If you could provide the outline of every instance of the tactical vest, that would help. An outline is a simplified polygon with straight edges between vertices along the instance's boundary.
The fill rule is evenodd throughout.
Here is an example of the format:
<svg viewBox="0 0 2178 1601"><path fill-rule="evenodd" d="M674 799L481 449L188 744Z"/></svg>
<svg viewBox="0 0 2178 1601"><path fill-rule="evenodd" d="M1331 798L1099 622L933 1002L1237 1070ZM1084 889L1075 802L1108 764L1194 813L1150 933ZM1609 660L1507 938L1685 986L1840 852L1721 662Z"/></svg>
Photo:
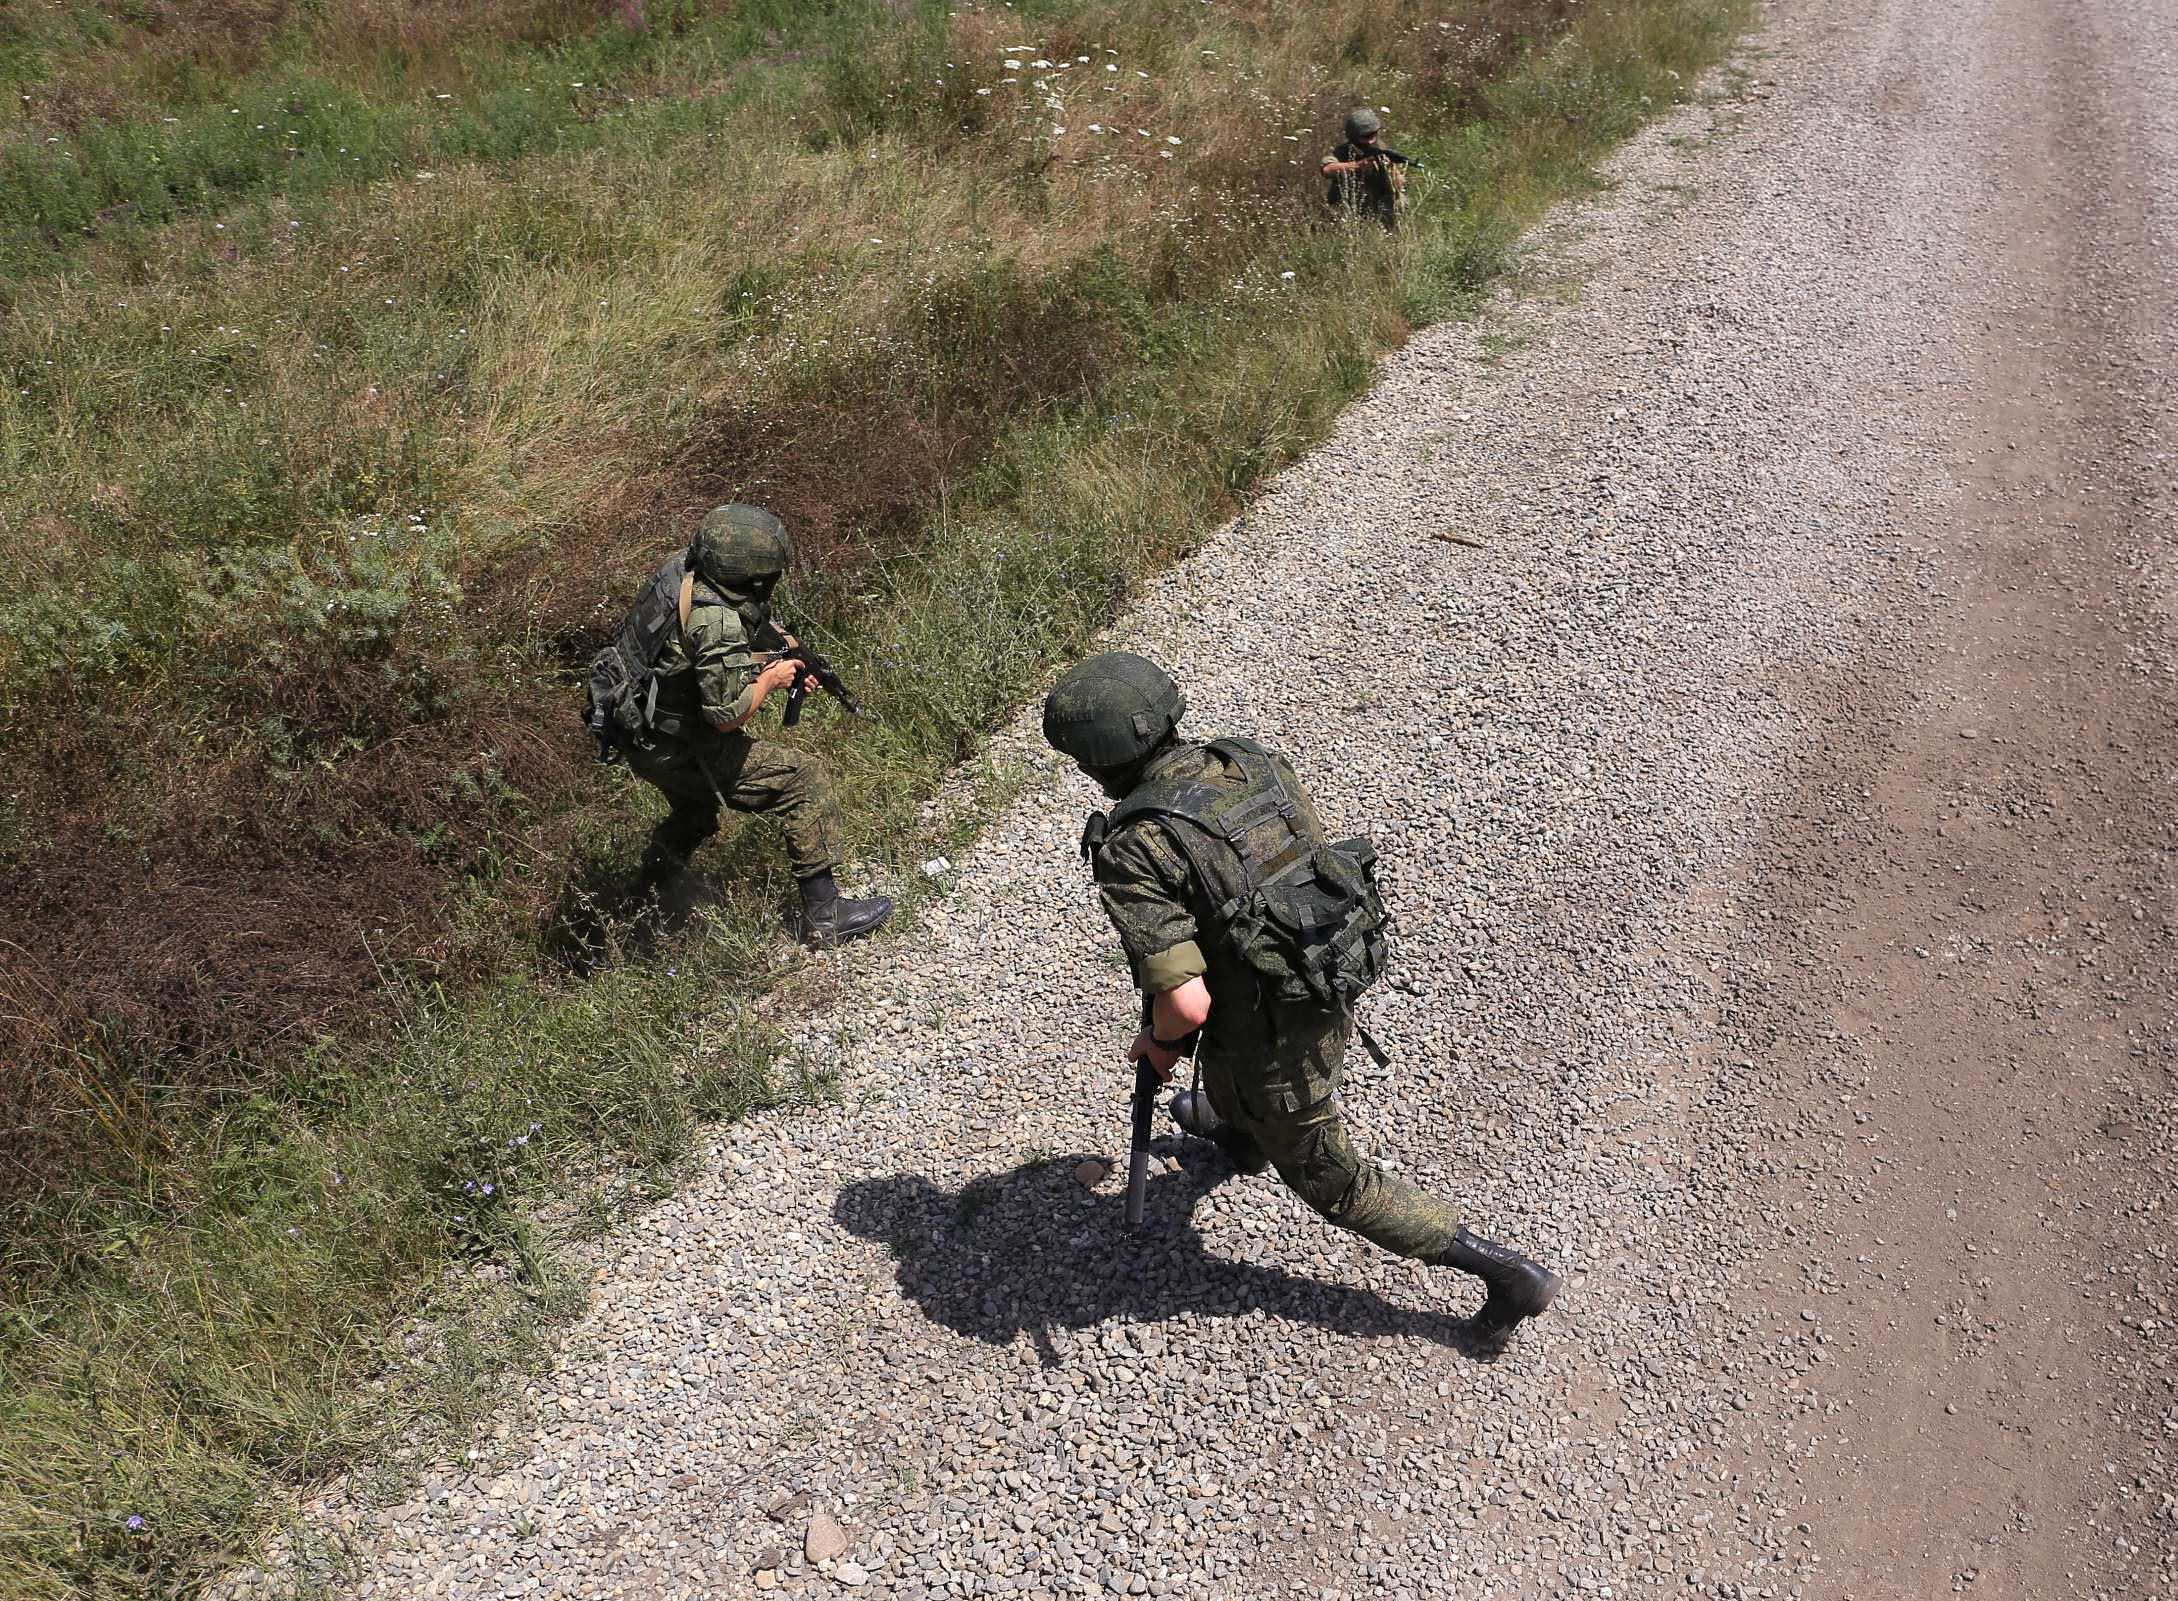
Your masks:
<svg viewBox="0 0 2178 1601"><path fill-rule="evenodd" d="M664 561L617 629L614 640L593 659L584 725L599 742L600 760L610 761L615 751L653 748L659 738L685 738L700 713L700 699L692 670L660 675L656 668L669 636L686 630L693 607L727 604L706 586L699 594L696 574L688 566L685 549Z"/></svg>
<svg viewBox="0 0 2178 1601"><path fill-rule="evenodd" d="M1366 838L1327 843L1306 827L1269 751L1248 740L1224 737L1206 748L1239 767L1244 783L1224 786L1195 780L1149 781L1112 809L1106 826L1113 836L1135 819L1156 819L1187 858L1214 907L1210 934L1255 975L1267 1000L1346 1011L1386 967L1389 922L1374 875L1376 853Z"/></svg>

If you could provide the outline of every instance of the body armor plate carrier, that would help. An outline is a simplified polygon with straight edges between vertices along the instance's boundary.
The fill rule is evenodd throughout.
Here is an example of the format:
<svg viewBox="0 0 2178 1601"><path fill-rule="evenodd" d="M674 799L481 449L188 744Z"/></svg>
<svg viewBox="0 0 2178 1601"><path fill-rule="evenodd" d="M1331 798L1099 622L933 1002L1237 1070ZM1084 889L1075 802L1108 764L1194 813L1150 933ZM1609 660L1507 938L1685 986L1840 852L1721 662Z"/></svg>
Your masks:
<svg viewBox="0 0 2178 1601"><path fill-rule="evenodd" d="M1226 896L1213 912L1214 932L1260 979L1266 1000L1349 1012L1358 997L1386 968L1389 922L1375 878L1376 852L1366 838L1326 843L1294 822L1295 805L1268 750L1247 740L1224 737L1206 747L1239 767L1246 782L1234 787L1195 782L1146 783L1112 810L1107 827L1114 833L1137 818L1156 818L1187 857L1211 898ZM1275 816L1285 823L1286 844L1267 852L1249 843L1252 834Z"/></svg>

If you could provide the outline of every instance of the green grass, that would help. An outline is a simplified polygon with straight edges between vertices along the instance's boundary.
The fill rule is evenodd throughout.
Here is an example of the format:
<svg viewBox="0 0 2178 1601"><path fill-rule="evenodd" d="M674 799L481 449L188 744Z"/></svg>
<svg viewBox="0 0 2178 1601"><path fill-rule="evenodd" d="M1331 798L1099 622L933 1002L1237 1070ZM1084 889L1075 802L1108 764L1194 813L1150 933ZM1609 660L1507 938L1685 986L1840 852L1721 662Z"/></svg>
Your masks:
<svg viewBox="0 0 2178 1601"><path fill-rule="evenodd" d="M760 1012L784 867L762 828L734 831L706 864L731 889L714 922L651 951L583 901L626 871L657 803L620 774L592 772L575 737L573 671L696 507L733 495L772 501L805 537L790 595L882 720L806 733L833 761L860 857L902 877L955 839L921 805L999 719L1105 624L1139 577L1202 539L1260 479L1313 443L1412 323L1473 307L1543 207L1590 182L1594 159L1723 52L1740 0L1632 0L1578 11L1510 0L1475 10L1534 33L1466 58L1406 11L1050 1L1011 12L863 7L685 16L642 36L454 34L393 63L298 22L241 65L129 57L189 131L307 71L387 131L382 167L230 163L220 181L166 188L168 212L81 237L8 212L0 402L0 736L8 744L10 923L43 931L8 968L0 1025L40 1126L0 1237L0 1593L30 1597L180 1594L249 1546L294 1484L457 1440L581 1295L564 1244L674 1178L706 1121L826 1090L779 1062ZM1402 236L1319 226L1314 166L1335 109L1367 91L1430 168ZM417 83L455 61L475 106L587 52L613 52L630 94L612 114L455 149ZM0 30L0 71L56 84L128 43L86 9L32 39ZM1054 113L1003 50L1031 39L1050 61L1090 55ZM594 969L558 960L578 939L629 942ZM149 122L85 121L80 150Z"/></svg>

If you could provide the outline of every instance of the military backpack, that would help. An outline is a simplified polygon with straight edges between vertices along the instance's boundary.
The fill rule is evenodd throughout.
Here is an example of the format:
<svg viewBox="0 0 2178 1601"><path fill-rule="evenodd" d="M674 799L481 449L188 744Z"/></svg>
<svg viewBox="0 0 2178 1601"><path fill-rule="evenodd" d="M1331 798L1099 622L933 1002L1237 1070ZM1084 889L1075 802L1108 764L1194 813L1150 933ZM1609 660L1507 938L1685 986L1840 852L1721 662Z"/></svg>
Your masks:
<svg viewBox="0 0 2178 1601"><path fill-rule="evenodd" d="M658 674L658 663L670 634L686 630L693 606L726 603L708 592L697 593L697 577L683 550L663 563L620 625L612 641L594 657L589 678L585 726L599 743L599 761L611 761L619 752L653 749L658 737L680 738L694 706L676 679Z"/></svg>
<svg viewBox="0 0 2178 1601"><path fill-rule="evenodd" d="M1144 784L1111 811L1106 827L1113 833L1138 817L1160 820L1212 896L1226 896L1213 913L1214 932L1261 981L1267 1000L1346 1011L1386 968L1389 921L1375 877L1376 852L1365 838L1326 843L1296 821L1296 805L1270 752L1248 740L1224 737L1206 747L1239 767L1245 782L1231 787L1193 781ZM1274 817L1284 821L1285 844L1266 850L1257 839L1258 831Z"/></svg>

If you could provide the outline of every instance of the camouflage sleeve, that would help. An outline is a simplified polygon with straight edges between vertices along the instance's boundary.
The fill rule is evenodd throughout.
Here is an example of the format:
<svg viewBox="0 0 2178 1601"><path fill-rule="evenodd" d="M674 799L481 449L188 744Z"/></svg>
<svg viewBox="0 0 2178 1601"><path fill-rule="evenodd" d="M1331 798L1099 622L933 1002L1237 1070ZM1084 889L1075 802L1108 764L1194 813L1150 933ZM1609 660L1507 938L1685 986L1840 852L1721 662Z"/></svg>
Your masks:
<svg viewBox="0 0 2178 1601"><path fill-rule="evenodd" d="M703 604L692 609L687 630L687 641L704 716L716 727L732 724L747 716L751 708L751 689L761 666L735 609L723 604Z"/></svg>
<svg viewBox="0 0 2178 1601"><path fill-rule="evenodd" d="M1103 906L1122 942L1137 987L1149 994L1163 993L1205 973L1206 965L1197 940L1198 925L1186 902L1192 873L1180 851L1154 826L1139 824L1110 839L1096 857L1096 876Z"/></svg>

